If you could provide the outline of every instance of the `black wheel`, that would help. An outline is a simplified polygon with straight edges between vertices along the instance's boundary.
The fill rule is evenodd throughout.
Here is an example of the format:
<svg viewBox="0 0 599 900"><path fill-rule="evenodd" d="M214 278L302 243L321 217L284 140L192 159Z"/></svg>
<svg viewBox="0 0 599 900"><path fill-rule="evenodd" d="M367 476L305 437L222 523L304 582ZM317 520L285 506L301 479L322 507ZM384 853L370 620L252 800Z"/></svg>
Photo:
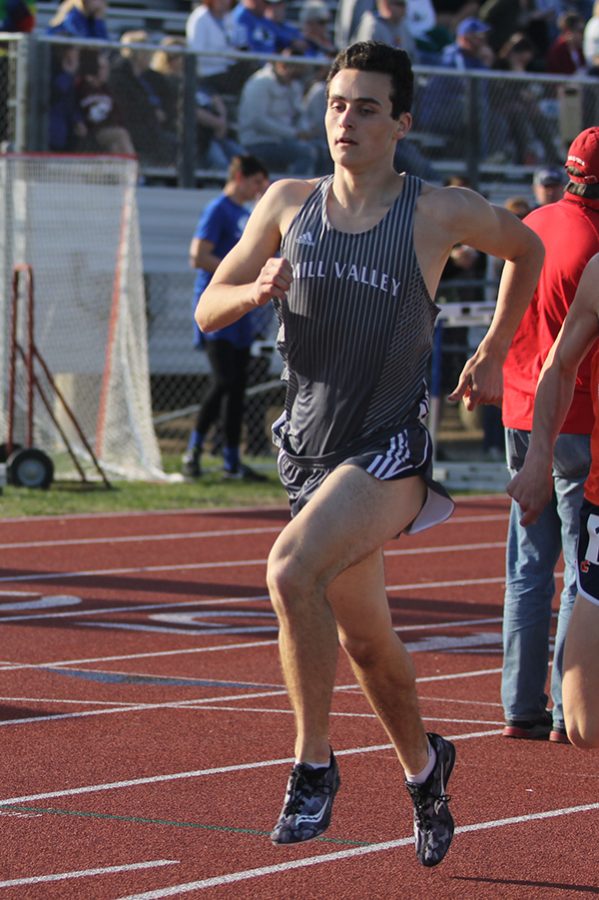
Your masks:
<svg viewBox="0 0 599 900"><path fill-rule="evenodd" d="M52 482L54 474L54 464L47 454L36 448L23 448L13 451L7 462L7 482L14 486L21 486L31 488L48 488Z"/></svg>

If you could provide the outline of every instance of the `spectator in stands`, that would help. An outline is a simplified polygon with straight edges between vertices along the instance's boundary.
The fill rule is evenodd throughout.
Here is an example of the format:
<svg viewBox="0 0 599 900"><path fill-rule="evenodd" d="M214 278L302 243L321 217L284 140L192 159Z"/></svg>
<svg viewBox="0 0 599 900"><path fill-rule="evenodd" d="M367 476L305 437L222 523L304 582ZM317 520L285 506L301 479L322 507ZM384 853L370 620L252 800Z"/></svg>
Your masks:
<svg viewBox="0 0 599 900"><path fill-rule="evenodd" d="M586 72L586 63L583 51L583 41L585 22L577 12L566 12L558 17L559 33L549 48L546 59L546 72L557 74L570 75Z"/></svg>
<svg viewBox="0 0 599 900"><path fill-rule="evenodd" d="M595 0L593 7L592 15L586 23L583 36L583 49L586 65L590 68L599 66L599 0Z"/></svg>
<svg viewBox="0 0 599 900"><path fill-rule="evenodd" d="M250 77L244 86L241 96L238 114L238 137L248 152L260 158L270 170L278 173L285 172L295 175L310 176L314 174L317 162L317 150L310 142L310 137L303 114L302 99L301 67L293 63L293 50L283 50L278 61L267 64Z"/></svg>
<svg viewBox="0 0 599 900"><path fill-rule="evenodd" d="M188 48L199 54L196 58L198 77L203 88L222 94L238 94L249 76L258 66L252 61L230 59L221 54L237 50L231 39L230 12L231 0L203 0L194 7L186 23L186 36ZM203 55L208 53L216 55Z"/></svg>
<svg viewBox="0 0 599 900"><path fill-rule="evenodd" d="M204 346L212 369L212 376L208 392L199 410L195 426L190 435L188 448L183 458L183 474L192 479L202 475L201 456L205 441L211 428L218 421L224 401L224 464L223 473L225 477L262 482L265 478L241 462L240 450L245 388L250 357L250 348L256 336L261 310L254 310L231 325L205 335L194 324L195 346ZM266 189L269 175L262 163L252 156L244 155L233 159L230 165L227 180L222 194L205 208L198 222L190 247L190 265L198 271L195 286L193 305L194 311L201 295L209 283L219 263L240 238L250 213L247 205Z"/></svg>
<svg viewBox="0 0 599 900"><path fill-rule="evenodd" d="M429 80L424 90L418 111L417 120L421 128L436 133L440 133L452 143L454 151L463 153L468 117L466 84L463 79L449 76L436 75ZM489 27L476 17L468 17L460 22L457 28L455 41L444 48L439 59L440 66L461 70L485 70L490 68L489 49L487 38ZM485 82L479 83L479 124L481 147L486 148L489 131L486 124L486 116L488 101Z"/></svg>
<svg viewBox="0 0 599 900"><path fill-rule="evenodd" d="M406 18L407 0L376 0L376 10L368 10L363 13L352 41L361 41L376 40L403 49L408 53L413 62L417 61L416 41L409 30Z"/></svg>
<svg viewBox="0 0 599 900"><path fill-rule="evenodd" d="M505 132L501 137L502 143L506 146L512 145L514 149L513 162L520 164L531 164L541 159L548 163L558 163L559 155L555 143L555 128L553 122L544 116L539 105L539 97L528 82L495 80L489 83L489 93L497 126ZM495 70L523 73L527 72L532 65L535 54L535 48L531 41L521 32L516 32L511 36L498 53L494 66ZM538 150L542 150L543 156L539 156Z"/></svg>
<svg viewBox="0 0 599 900"><path fill-rule="evenodd" d="M109 69L108 54L85 48L81 52L79 66L79 77L77 87L77 100L87 134L88 143L85 148L110 153L135 156L135 151L129 134L123 123L122 116L108 85Z"/></svg>
<svg viewBox="0 0 599 900"><path fill-rule="evenodd" d="M305 53L307 49L307 45L302 36L300 29L289 22L287 15L287 5L286 0L268 0L264 9L264 17L275 26L277 31L277 48L292 46L300 52Z"/></svg>
<svg viewBox="0 0 599 900"><path fill-rule="evenodd" d="M265 9L269 3L279 4L282 0L240 0L233 10L230 17L232 43L239 49L268 54L274 54L285 48L293 46L298 34L290 34L286 27L281 27L279 23L265 16ZM303 50L303 46L297 48Z"/></svg>
<svg viewBox="0 0 599 900"><path fill-rule="evenodd" d="M344 49L352 43L352 37L356 32L363 14L368 11L374 12L375 8L375 0L338 0L334 26L334 43L339 50Z"/></svg>
<svg viewBox="0 0 599 900"><path fill-rule="evenodd" d="M319 151L315 168L315 174L320 175L333 173L333 164L328 145L325 126L325 116L327 105L327 98L326 77L328 70L328 66L323 66L318 69L313 80L305 92L302 103L303 109L303 117L307 134L312 144Z"/></svg>
<svg viewBox="0 0 599 900"><path fill-rule="evenodd" d="M147 165L165 166L174 164L177 145L176 135L166 129L168 114L162 104L160 93L156 92L155 77L152 84L147 76L153 51L150 47L133 48L133 44L149 44L149 38L147 32L140 30L125 32L121 37L122 50L119 59L113 64L109 80L109 84L141 161Z"/></svg>
<svg viewBox="0 0 599 900"><path fill-rule="evenodd" d="M196 93L196 116L198 124L197 134L198 156L198 165L214 169L225 170L233 158L244 153L244 149L231 135L226 105L220 95L199 89Z"/></svg>
<svg viewBox="0 0 599 900"><path fill-rule="evenodd" d="M535 68L542 68L544 58L555 32L556 9L551 3L539 2L539 0L485 0L480 8L479 16L489 27L489 44L497 53L515 31L522 32L532 41L535 48L535 59L539 61Z"/></svg>
<svg viewBox="0 0 599 900"><path fill-rule="evenodd" d="M197 158L198 165L210 168L226 170L231 159L235 156L244 152L240 145L230 137L228 115L225 103L217 93L199 88L196 92ZM151 87L160 98L161 106L166 113L165 128L172 133L178 133L180 129L180 109L183 91L183 72L184 54L175 52L177 47L186 47L185 39L167 35L161 41L161 48L153 54L149 68L145 76ZM170 52L164 48L171 48Z"/></svg>
<svg viewBox="0 0 599 900"><path fill-rule="evenodd" d="M556 166L551 167L543 167L536 170L533 176L533 192L536 203L534 208L557 202L562 199L563 193L565 186L565 179L561 169Z"/></svg>
<svg viewBox="0 0 599 900"><path fill-rule="evenodd" d="M328 4L322 0L306 0L300 10L299 19L301 30L301 35L307 46L306 55L320 55L329 56L334 55L336 51L330 31L331 21L331 14Z"/></svg>
<svg viewBox="0 0 599 900"><path fill-rule="evenodd" d="M517 195L508 198L505 202L505 207L520 219L524 219L532 209L531 205L526 197Z"/></svg>
<svg viewBox="0 0 599 900"><path fill-rule="evenodd" d="M183 38L174 36L165 36L160 41L160 46L151 56L149 66L144 75L145 79L159 99L161 108L165 114L163 125L167 130L173 133L178 133L180 116L179 110L182 100L184 54L176 49L186 47L186 42Z"/></svg>
<svg viewBox="0 0 599 900"><path fill-rule="evenodd" d="M87 132L77 98L76 90L80 56L80 48L74 45L62 45L52 48L49 112L49 127L48 140L50 150L54 152L72 152L76 149L78 141L86 136Z"/></svg>
<svg viewBox="0 0 599 900"><path fill-rule="evenodd" d="M36 18L36 5L35 0L5 0L0 6L0 32L23 33L28 33L34 30Z"/></svg>
<svg viewBox="0 0 599 900"><path fill-rule="evenodd" d="M51 34L82 38L109 40L110 37L105 19L107 7L107 0L63 0L56 14L51 20L47 32Z"/></svg>

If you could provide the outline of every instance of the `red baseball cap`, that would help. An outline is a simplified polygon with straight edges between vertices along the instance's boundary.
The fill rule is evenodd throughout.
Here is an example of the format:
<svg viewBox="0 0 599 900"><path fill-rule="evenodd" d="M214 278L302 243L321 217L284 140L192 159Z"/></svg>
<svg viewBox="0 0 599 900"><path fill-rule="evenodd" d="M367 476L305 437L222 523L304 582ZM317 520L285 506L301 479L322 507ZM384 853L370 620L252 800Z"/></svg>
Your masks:
<svg viewBox="0 0 599 900"><path fill-rule="evenodd" d="M565 164L570 181L585 185L599 184L599 127L590 127L581 132L573 141L570 146Z"/></svg>

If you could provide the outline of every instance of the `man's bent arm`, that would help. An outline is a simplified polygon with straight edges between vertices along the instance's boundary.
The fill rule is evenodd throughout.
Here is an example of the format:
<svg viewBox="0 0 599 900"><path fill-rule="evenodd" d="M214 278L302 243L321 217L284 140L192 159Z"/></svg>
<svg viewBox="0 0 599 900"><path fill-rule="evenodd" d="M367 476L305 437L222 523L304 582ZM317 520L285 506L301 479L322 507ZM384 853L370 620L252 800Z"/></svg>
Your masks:
<svg viewBox="0 0 599 900"><path fill-rule="evenodd" d="M544 257L544 246L539 237L507 210L487 203L481 197L470 198L472 214L465 219L463 241L484 252L506 260L500 283L495 311L489 329L474 355L467 361L457 385L449 399L455 402L465 396L467 407L472 410L479 403L501 403L503 392L502 368L512 339L536 288Z"/></svg>
<svg viewBox="0 0 599 900"><path fill-rule="evenodd" d="M283 299L291 282L291 270L288 261L274 257L280 247L281 235L280 221L283 214L286 196L285 183L278 181L267 190L254 209L240 240L220 263L210 283L201 296L195 314L196 322L202 331L209 332L222 328L236 321L252 309L264 305L274 297Z"/></svg>

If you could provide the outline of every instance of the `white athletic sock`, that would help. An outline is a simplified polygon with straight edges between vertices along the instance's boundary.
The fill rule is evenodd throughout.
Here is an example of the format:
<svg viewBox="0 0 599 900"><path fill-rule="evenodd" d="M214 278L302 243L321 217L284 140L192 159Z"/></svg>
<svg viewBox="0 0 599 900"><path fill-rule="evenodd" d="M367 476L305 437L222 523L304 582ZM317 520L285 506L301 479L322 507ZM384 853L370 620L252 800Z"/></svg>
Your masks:
<svg viewBox="0 0 599 900"><path fill-rule="evenodd" d="M428 749L428 760L426 765L419 773L411 774L406 773L406 781L410 783L419 784L423 784L427 779L435 767L437 756L435 750L429 740Z"/></svg>
<svg viewBox="0 0 599 900"><path fill-rule="evenodd" d="M295 765L303 765L313 770L324 770L329 768L330 764L330 760L326 763L317 763L304 760L300 761L296 759L295 761Z"/></svg>

